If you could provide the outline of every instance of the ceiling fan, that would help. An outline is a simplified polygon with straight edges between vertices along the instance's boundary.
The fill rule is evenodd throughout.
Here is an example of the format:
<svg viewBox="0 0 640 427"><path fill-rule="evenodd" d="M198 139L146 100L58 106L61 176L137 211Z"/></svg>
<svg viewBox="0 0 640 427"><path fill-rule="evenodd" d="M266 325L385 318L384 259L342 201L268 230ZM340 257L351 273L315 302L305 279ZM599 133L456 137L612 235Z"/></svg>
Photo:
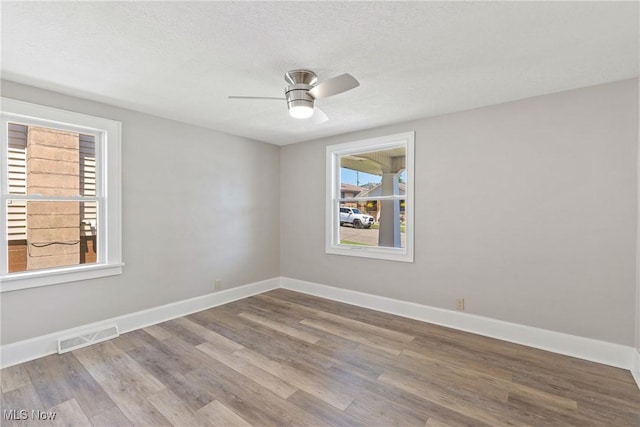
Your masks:
<svg viewBox="0 0 640 427"><path fill-rule="evenodd" d="M312 117L316 123L321 123L329 119L319 108L315 107L315 100L339 94L357 87L361 84L354 77L347 73L340 75L317 84L317 75L312 71L304 69L297 69L286 72L284 78L288 85L285 89L285 98L275 97L231 96L227 98L232 99L284 100L285 100L290 114L293 118L304 119Z"/></svg>

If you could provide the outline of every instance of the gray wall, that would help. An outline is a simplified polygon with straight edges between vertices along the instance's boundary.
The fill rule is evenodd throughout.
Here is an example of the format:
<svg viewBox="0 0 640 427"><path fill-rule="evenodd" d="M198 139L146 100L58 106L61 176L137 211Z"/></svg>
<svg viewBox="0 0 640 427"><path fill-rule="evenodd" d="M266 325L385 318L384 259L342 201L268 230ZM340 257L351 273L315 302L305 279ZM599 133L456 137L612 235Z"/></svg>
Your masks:
<svg viewBox="0 0 640 427"><path fill-rule="evenodd" d="M509 103L433 118L283 147L281 154L282 233L282 276L290 277L449 309L455 308L455 298L465 297L467 312L503 320L633 346L635 342L638 102L638 80L634 79ZM412 130L416 131L415 263L411 264L325 254L324 230L325 180L325 145Z"/></svg>
<svg viewBox="0 0 640 427"><path fill-rule="evenodd" d="M61 95L3 81L2 96L122 121L123 243L124 273L120 276L5 293L1 295L2 345L13 342L212 292L215 278L220 278L226 288L279 276L280 250L279 147L156 117Z"/></svg>

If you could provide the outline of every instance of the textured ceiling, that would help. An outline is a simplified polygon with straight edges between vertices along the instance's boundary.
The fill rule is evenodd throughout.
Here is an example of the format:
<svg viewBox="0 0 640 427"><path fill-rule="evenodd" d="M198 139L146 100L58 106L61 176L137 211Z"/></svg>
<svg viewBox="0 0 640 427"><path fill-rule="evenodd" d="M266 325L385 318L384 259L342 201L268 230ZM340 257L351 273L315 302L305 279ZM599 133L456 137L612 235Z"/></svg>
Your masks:
<svg viewBox="0 0 640 427"><path fill-rule="evenodd" d="M441 114L638 76L639 51L638 2L211 2L2 2L2 78L9 80L116 105L280 145ZM359 79L360 88L316 102L331 119L321 125L289 117L284 101L227 100L227 95L282 96L286 70L306 67L317 72L320 81L347 72Z"/></svg>

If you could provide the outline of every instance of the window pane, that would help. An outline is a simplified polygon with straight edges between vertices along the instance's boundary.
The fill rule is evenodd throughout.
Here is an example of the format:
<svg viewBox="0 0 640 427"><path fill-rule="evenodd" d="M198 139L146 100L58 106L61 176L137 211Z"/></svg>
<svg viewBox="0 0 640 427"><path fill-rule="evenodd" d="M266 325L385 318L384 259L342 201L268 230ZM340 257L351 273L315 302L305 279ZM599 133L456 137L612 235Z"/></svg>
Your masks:
<svg viewBox="0 0 640 427"><path fill-rule="evenodd" d="M376 151L351 152L339 157L340 173L340 245L356 245L405 248L403 233L405 228L403 213L405 201L398 199L406 194L406 147L403 145ZM397 200L383 200L394 195Z"/></svg>
<svg viewBox="0 0 640 427"><path fill-rule="evenodd" d="M94 136L47 128L9 123L8 128L9 139L8 144L9 194L20 194L54 196L75 196L79 195L96 196L96 177L95 140Z"/></svg>
<svg viewBox="0 0 640 427"><path fill-rule="evenodd" d="M399 215L384 215L386 209L382 207L382 213L376 218L365 214L353 214L353 218L349 218L341 211L340 227L339 238L342 245L390 247L406 248L406 224L403 212L401 210ZM398 209L403 201L383 201L382 204L389 204L392 209L398 204ZM369 225L363 225L367 220L367 215L373 222ZM359 204L365 205L365 202L359 202ZM353 212L355 209L348 209Z"/></svg>
<svg viewBox="0 0 640 427"><path fill-rule="evenodd" d="M9 200L7 205L8 231L8 262L9 272L27 271L97 262L97 202L37 201Z"/></svg>
<svg viewBox="0 0 640 427"><path fill-rule="evenodd" d="M364 151L360 153L352 153L340 156L340 198L367 197L373 197L383 195L398 195L405 194L406 188L406 148L402 146L378 151ZM391 180L383 178L395 176L400 186L391 186Z"/></svg>

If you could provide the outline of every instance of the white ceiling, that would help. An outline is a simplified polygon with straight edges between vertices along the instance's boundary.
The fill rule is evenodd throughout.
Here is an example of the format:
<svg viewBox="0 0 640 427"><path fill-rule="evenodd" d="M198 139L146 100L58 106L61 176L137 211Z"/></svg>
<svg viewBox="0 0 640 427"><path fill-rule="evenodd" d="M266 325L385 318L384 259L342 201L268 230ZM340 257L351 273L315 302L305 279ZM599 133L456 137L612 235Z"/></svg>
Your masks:
<svg viewBox="0 0 640 427"><path fill-rule="evenodd" d="M280 145L441 114L638 76L639 50L639 19L638 2L191 2L2 2L2 78L115 105ZM321 125L289 117L285 102L228 100L227 95L283 96L285 71L297 68L314 69L321 81L348 71L361 82L360 88L316 102L331 119Z"/></svg>

